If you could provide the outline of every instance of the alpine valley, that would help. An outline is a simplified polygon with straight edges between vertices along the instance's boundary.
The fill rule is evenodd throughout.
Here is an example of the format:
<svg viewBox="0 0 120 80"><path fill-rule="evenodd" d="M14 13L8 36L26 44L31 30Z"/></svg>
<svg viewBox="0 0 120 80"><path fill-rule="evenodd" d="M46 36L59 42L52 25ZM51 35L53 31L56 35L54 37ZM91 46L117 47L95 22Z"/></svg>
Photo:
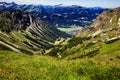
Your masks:
<svg viewBox="0 0 120 80"><path fill-rule="evenodd" d="M88 8L75 5L69 6L57 5L53 6L33 5L19 5L15 3L0 2L0 80L120 80L120 7L113 9L109 9L97 7ZM68 34L57 29L58 27L61 28L70 28L74 26L83 27L75 34L77 35L72 36Z"/></svg>

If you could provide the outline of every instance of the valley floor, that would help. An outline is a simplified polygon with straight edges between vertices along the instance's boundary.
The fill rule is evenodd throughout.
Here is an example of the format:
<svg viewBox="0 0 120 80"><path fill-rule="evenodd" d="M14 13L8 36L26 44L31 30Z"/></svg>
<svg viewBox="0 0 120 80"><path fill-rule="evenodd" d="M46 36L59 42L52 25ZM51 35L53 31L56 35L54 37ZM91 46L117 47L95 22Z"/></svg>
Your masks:
<svg viewBox="0 0 120 80"><path fill-rule="evenodd" d="M67 33L72 35L76 35L82 28L83 27L73 27L69 28L56 28L59 29L61 31L63 31Z"/></svg>

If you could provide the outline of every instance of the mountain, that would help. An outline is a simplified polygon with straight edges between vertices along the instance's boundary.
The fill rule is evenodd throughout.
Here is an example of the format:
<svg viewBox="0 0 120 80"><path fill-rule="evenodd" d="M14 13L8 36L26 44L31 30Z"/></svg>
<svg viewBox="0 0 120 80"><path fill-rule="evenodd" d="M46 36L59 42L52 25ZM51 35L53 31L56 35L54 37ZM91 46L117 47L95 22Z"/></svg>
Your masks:
<svg viewBox="0 0 120 80"><path fill-rule="evenodd" d="M69 38L60 38L58 37L70 36L60 31L59 31L54 27L41 20L30 15L30 13L27 13L16 10L14 11L4 11L0 12L0 79L3 80L119 80L120 78L120 33L119 29L120 25L120 8L115 8L117 9L109 10L104 12L98 16L94 23L93 23L89 26L81 30L75 37ZM36 55L31 55L33 54L38 54ZM62 5L58 5L56 6L60 6ZM49 41L48 39L49 36ZM39 54L44 54L42 55Z"/></svg>
<svg viewBox="0 0 120 80"><path fill-rule="evenodd" d="M57 57L61 59L68 60L86 59L90 59L96 62L96 63L107 64L107 63L113 66L113 65L115 66L120 65L120 64L117 63L120 61L120 55L120 22L120 7L112 10L109 10L105 11L97 17L95 21L89 26L85 28L82 29L76 36L71 39L67 40L67 42L66 43L62 42L55 47L56 48L51 49L51 53L50 51L49 55ZM59 45L59 49L58 47Z"/></svg>
<svg viewBox="0 0 120 80"><path fill-rule="evenodd" d="M90 25L99 14L108 9L104 8L98 7L91 7L89 8L76 5L68 6L64 6L60 4L60 5L51 6L49 5L46 6L42 5L19 5L15 3L12 3L0 2L0 10L14 10L18 9L23 11L26 12L30 12L33 16L38 17L42 20L46 21L51 24L55 26L56 27L72 27L73 25L80 26L84 27Z"/></svg>
<svg viewBox="0 0 120 80"><path fill-rule="evenodd" d="M105 35L109 36L108 39L111 35L111 37L116 36L117 32L119 33L120 32L116 30L119 30L119 23L120 19L119 21L120 15L120 11L119 13L120 9L120 8L115 8L117 9L105 11L96 18L95 22L94 22L89 26L85 28L81 31L80 30L80 34L79 32L77 36L85 36L85 35L87 36L88 36L88 35L86 35L87 34L85 33L89 34L90 37L91 36L95 36L95 34L100 36Z"/></svg>
<svg viewBox="0 0 120 80"><path fill-rule="evenodd" d="M79 79L82 80L103 80L101 79L108 80L114 80L118 79L119 80L118 77L120 77L120 73L116 71L116 68L119 68L117 69L119 72L120 68L120 62L119 64L120 58L120 7L118 8L111 10L109 10L105 11L99 15L96 19L91 25L87 27L82 29L77 35L75 35L77 36L62 42L59 42L61 43L55 46L57 47L52 48L48 54L48 55L53 56L58 58L59 60L69 62L67 63L73 62L77 62L76 63L81 61L82 64L87 63L88 63L87 65L84 65L84 67L80 65L78 65L82 67L78 71L82 72L81 69L83 70L83 67L85 70L84 70L82 74L78 74L82 76L85 74L88 74L89 78L86 76L85 76ZM110 71L113 70L115 70L109 73L115 73L118 75L114 75L107 77L109 70L105 71L102 70L106 70L108 67L109 66ZM100 71L96 68L94 67L99 65L99 67ZM96 64L93 66L88 66L90 65L88 64L92 64L93 63ZM86 62L88 61L93 62L91 63L90 63ZM75 63L71 64L75 66L76 66ZM78 69L78 67L73 69ZM93 70L90 69L93 68ZM85 71L86 69L88 70L86 71ZM84 74L84 71L86 72ZM90 74L89 72L90 70ZM100 72L100 74L98 73ZM93 72L94 71L96 72Z"/></svg>
<svg viewBox="0 0 120 80"><path fill-rule="evenodd" d="M31 54L41 50L42 49L47 49L53 46L52 42L53 43L56 39L63 37L63 38L70 37L69 35L56 29L56 28L49 24L43 21L38 18L36 18L30 15L30 13L25 13L18 10L14 10L16 11L1 11L0 14L0 45L3 45L15 51L20 52L31 53Z"/></svg>
<svg viewBox="0 0 120 80"><path fill-rule="evenodd" d="M71 5L73 6L43 6L43 14L42 12L43 16L42 14L41 19L46 20L46 21L49 20L48 22L52 23L53 24L57 27L71 27L73 25L80 26L84 27L91 24L96 17L97 16L106 9L102 8L95 8L97 9L93 8L95 9L91 8L87 8L75 5Z"/></svg>

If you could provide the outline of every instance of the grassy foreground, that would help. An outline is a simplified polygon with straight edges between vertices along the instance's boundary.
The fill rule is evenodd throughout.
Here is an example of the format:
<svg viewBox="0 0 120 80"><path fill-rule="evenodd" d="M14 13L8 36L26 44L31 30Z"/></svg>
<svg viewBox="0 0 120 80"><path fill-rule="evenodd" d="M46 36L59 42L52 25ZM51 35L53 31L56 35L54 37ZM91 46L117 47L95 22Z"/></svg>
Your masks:
<svg viewBox="0 0 120 80"><path fill-rule="evenodd" d="M38 55L30 56L25 54L19 53L19 54L14 52L8 51L0 51L0 80L120 80L120 67L116 67L112 66L99 64L94 62L94 61L87 58L83 59L73 60L58 60L54 58L47 56L36 56Z"/></svg>

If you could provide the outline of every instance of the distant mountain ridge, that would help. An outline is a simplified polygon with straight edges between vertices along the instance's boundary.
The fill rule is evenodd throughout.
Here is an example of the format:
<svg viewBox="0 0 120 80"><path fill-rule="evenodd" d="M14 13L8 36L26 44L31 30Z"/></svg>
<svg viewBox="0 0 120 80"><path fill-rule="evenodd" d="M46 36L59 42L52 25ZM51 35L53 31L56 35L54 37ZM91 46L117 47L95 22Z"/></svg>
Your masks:
<svg viewBox="0 0 120 80"><path fill-rule="evenodd" d="M51 24L55 26L56 27L70 27L74 25L76 26L80 26L84 27L90 25L99 14L108 9L104 8L98 7L92 7L88 8L80 6L75 5L69 6L57 5L53 6L47 5L49 6L37 5L19 5L15 3L12 3L0 2L0 10L14 10L18 9L24 11L24 12L28 12L32 13L33 16L38 17L43 20L46 21Z"/></svg>

